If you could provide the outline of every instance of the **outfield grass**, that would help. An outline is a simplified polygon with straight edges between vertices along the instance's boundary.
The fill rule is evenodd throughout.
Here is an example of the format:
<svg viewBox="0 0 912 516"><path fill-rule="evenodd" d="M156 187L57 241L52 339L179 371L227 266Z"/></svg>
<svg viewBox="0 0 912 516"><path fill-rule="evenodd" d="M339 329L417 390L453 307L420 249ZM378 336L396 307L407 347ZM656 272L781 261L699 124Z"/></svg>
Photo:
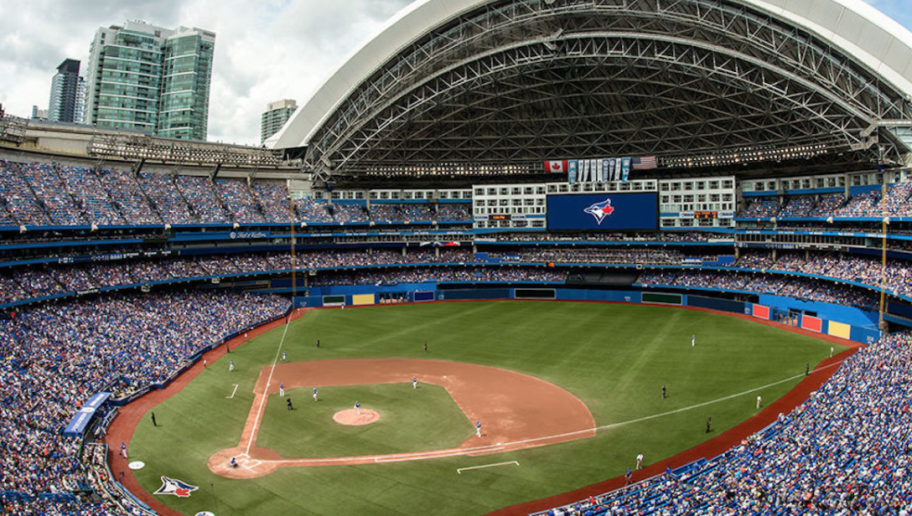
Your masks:
<svg viewBox="0 0 912 516"><path fill-rule="evenodd" d="M472 424L443 387L424 383L417 390L409 383L337 387L319 387L318 402L313 402L311 389L288 389L285 395L297 401L291 411L287 410L285 399L275 395L269 397L256 445L274 450L286 458L355 456L425 451L457 447L468 438L473 436ZM332 417L336 412L352 408L354 400L360 401L362 408L376 410L380 415L380 421L364 426L345 426L334 423Z"/></svg>
<svg viewBox="0 0 912 516"><path fill-rule="evenodd" d="M281 328L257 338L212 365L179 394L155 408L158 429L146 418L136 431L129 453L148 465L136 474L141 485L150 492L160 487L159 475L172 476L202 487L189 500L163 496L160 501L188 515L208 509L219 516L249 514L480 514L500 507L560 493L622 474L640 452L649 464L690 448L754 415L757 394L770 404L799 382L807 364L813 366L828 356L831 344L742 319L667 307L632 305L508 301L429 304L311 311L290 326L283 346L290 361L370 357L400 357L460 361L500 367L536 376L565 388L587 404L600 427L664 413L656 418L599 431L596 438L503 454L372 465L285 469L255 480L228 480L208 472L206 461L213 452L236 445L253 401L252 389L261 368L273 362L283 333ZM284 407L270 402L266 416L270 442L294 457L325 445L324 455L373 453L362 450L400 446L379 436L347 435L331 420L302 421L283 429L279 418ZM522 466L483 469L456 476L456 468L517 460ZM295 439L297 424L307 425L307 433L326 435L325 444ZM713 416L714 433L705 434L706 417ZM416 438L412 451L433 444ZM661 400L661 385L668 385L668 399ZM295 405L302 407L310 401L308 392ZM228 373L228 358L234 358L236 371ZM397 441L398 426L388 439ZM696 346L691 348L691 335L696 335ZM236 396L227 400L236 383ZM322 348L313 347L318 337Z"/></svg>

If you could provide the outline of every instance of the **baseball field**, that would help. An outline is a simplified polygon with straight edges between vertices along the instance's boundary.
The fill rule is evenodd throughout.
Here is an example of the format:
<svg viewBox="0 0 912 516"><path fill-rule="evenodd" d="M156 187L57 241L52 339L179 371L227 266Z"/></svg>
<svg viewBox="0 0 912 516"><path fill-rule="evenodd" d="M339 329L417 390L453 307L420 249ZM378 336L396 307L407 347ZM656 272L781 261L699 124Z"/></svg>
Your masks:
<svg viewBox="0 0 912 516"><path fill-rule="evenodd" d="M671 307L565 302L506 301L425 304L308 311L300 318L254 338L211 363L178 392L154 407L157 427L146 411L129 442L130 459L146 463L134 476L149 494L162 487L162 475L198 487L186 498L162 494L154 499L185 515L209 510L217 516L256 514L483 514L506 506L569 491L623 474L641 452L647 465L696 446L758 413L757 395L766 406L803 380L805 369L828 357L833 344L741 318Z"/></svg>

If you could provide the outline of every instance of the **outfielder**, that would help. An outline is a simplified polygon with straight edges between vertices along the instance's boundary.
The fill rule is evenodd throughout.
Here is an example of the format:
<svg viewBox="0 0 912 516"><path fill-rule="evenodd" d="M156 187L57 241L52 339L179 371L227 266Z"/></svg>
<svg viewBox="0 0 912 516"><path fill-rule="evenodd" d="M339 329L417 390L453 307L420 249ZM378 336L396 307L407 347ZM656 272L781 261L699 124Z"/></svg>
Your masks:
<svg viewBox="0 0 912 516"><path fill-rule="evenodd" d="M314 402L318 401L318 392L317 388L313 388L313 398Z"/></svg>
<svg viewBox="0 0 912 516"><path fill-rule="evenodd" d="M692 335L692 347L695 347L695 335Z"/></svg>
<svg viewBox="0 0 912 516"><path fill-rule="evenodd" d="M234 369L234 363L232 358L229 363L229 372L232 372Z"/></svg>

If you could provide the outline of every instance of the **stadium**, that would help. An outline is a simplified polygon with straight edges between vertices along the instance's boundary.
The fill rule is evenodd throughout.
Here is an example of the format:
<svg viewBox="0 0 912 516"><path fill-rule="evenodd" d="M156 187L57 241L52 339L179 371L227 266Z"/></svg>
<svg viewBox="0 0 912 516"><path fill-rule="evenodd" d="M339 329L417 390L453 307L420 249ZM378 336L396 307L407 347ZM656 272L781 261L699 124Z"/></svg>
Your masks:
<svg viewBox="0 0 912 516"><path fill-rule="evenodd" d="M263 148L155 138L125 131L37 123L0 113L0 348L3 352L0 498L4 513L57 515L248 514L907 514L912 506L910 392L912 347L912 33L861 0L420 0L407 7L341 65Z"/></svg>

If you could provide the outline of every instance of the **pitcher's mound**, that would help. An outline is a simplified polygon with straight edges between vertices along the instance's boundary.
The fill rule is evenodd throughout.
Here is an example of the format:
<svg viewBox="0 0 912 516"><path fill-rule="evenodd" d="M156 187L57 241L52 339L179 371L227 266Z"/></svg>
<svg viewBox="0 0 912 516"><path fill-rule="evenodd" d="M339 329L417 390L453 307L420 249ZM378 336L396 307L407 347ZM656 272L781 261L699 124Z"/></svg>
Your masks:
<svg viewBox="0 0 912 516"><path fill-rule="evenodd" d="M338 412L333 416L333 420L339 424L351 426L361 426L373 423L380 419L380 414L374 410L368 409L360 409L360 414L357 413L355 409L347 409Z"/></svg>

